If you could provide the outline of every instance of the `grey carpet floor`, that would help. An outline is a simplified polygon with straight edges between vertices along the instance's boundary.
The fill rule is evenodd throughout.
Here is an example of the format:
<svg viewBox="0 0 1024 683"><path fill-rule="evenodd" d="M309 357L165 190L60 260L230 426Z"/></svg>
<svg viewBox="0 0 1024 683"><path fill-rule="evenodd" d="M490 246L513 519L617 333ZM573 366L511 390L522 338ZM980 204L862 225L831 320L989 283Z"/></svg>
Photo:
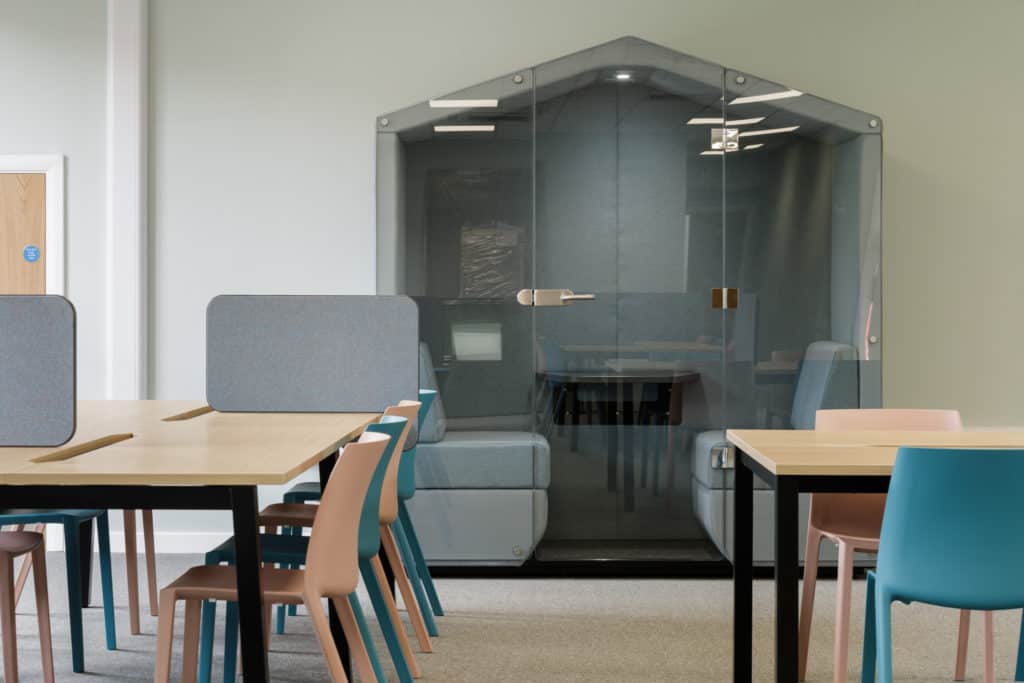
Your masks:
<svg viewBox="0 0 1024 683"><path fill-rule="evenodd" d="M441 631L432 654L419 654L425 681L731 681L731 583L719 580L522 580L448 579L437 582L448 613L439 623ZM57 680L151 681L157 620L148 616L143 596L143 635L129 636L122 554L114 557L119 651L105 650L98 576L94 576L94 607L86 610L86 676L71 674L63 556L51 553L48 562ZM953 611L917 605L894 609L896 679L910 681L949 681L952 677L957 616ZM281 682L326 681L326 671L306 618L289 618L287 634L273 638L270 657L272 680ZM820 581L813 633L808 681L831 681L834 581ZM773 677L773 583L759 580L755 588L755 680L770 681ZM18 610L19 658L23 681L40 680L35 618L30 585ZM997 614L996 639L998 680L1012 680L1020 611ZM859 580L854 587L850 680L859 680L864 584ZM968 680L982 680L981 618L973 619ZM161 556L158 571L162 585L199 560L198 556ZM220 680L222 630L218 629L214 677ZM180 675L180 640L176 642L175 678ZM177 634L180 638L182 611L179 607ZM372 616L368 602L363 609Z"/></svg>

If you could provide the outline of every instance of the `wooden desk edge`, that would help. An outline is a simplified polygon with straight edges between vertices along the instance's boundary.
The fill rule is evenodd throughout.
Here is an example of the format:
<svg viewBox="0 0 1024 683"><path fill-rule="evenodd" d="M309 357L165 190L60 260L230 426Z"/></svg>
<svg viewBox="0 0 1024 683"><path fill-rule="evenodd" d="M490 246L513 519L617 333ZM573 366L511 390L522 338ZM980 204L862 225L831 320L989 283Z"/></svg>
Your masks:
<svg viewBox="0 0 1024 683"><path fill-rule="evenodd" d="M347 443L359 437L369 425L379 419L380 414L366 413L370 416L359 425L335 440L332 444L306 459L282 475L248 475L241 478L235 474L187 475L154 473L143 475L124 475L114 476L101 472L62 472L39 466L55 461L60 462L66 458L53 458L28 462L21 470L9 473L0 478L0 485L68 485L183 486L238 486L285 485L340 449ZM124 439L114 439L112 435L96 441L110 440L98 448L91 448L86 452L93 452L119 444ZM53 456L61 450L48 453L42 457ZM197 481L197 476L201 476L203 480Z"/></svg>

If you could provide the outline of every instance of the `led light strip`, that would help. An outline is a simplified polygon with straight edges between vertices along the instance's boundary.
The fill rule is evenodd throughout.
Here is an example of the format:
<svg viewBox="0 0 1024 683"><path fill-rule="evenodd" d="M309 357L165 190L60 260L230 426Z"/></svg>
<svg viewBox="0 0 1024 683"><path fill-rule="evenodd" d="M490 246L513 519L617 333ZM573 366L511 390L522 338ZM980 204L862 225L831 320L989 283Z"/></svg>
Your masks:
<svg viewBox="0 0 1024 683"><path fill-rule="evenodd" d="M774 93L737 97L728 104L734 105L769 101L792 98L800 96L804 94L803 92L791 89Z"/></svg>
<svg viewBox="0 0 1024 683"><path fill-rule="evenodd" d="M435 125L433 130L437 133L481 132L495 132L495 125L491 124L482 124L480 125Z"/></svg>
<svg viewBox="0 0 1024 683"><path fill-rule="evenodd" d="M787 133L797 130L800 127L797 125L788 127L772 129L755 130L743 131L739 133L739 137L750 137L768 135Z"/></svg>
<svg viewBox="0 0 1024 683"><path fill-rule="evenodd" d="M687 121L687 125L723 125L723 118L705 117L696 117ZM738 119L730 120L724 125L731 126L753 125L759 123L765 119L765 117L753 117L755 118Z"/></svg>
<svg viewBox="0 0 1024 683"><path fill-rule="evenodd" d="M495 99L438 99L429 101L430 108L496 108L499 104L499 100Z"/></svg>

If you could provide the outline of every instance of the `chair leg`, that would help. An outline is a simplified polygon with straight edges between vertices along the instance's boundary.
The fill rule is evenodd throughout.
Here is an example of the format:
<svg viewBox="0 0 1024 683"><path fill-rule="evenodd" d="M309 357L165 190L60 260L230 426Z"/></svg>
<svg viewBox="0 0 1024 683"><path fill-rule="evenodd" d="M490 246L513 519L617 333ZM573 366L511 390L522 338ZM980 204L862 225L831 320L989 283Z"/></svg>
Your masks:
<svg viewBox="0 0 1024 683"><path fill-rule="evenodd" d="M399 518L410 546L418 572L435 616L444 616L444 612L429 569L422 550L412 521L404 500L399 500Z"/></svg>
<svg viewBox="0 0 1024 683"><path fill-rule="evenodd" d="M853 547L846 543L841 542L838 549L839 553L837 580L836 624L834 648L834 666L833 679L834 683L843 683L847 682L849 626L850 622L852 577L853 569Z"/></svg>
<svg viewBox="0 0 1024 683"><path fill-rule="evenodd" d="M136 510L123 510L125 545L125 553L129 618L130 622L130 634L135 635L141 634L140 619L137 545Z"/></svg>
<svg viewBox="0 0 1024 683"><path fill-rule="evenodd" d="M412 679L419 678L421 674L416 661L412 653L411 646L390 591L383 568L378 556L360 560L360 570L394 665L402 683L411 683Z"/></svg>
<svg viewBox="0 0 1024 683"><path fill-rule="evenodd" d="M14 594L14 580L13 557L5 553L0 555L0 635L2 639L4 680L13 683L18 683L17 643Z"/></svg>
<svg viewBox="0 0 1024 683"><path fill-rule="evenodd" d="M107 512L103 512L96 520L99 551L100 567L107 650L116 650L117 646L116 639L116 624L115 620L112 577L112 568L109 529L109 518Z"/></svg>
<svg viewBox="0 0 1024 683"><path fill-rule="evenodd" d="M298 606L294 604L287 606L286 610L287 616L296 616ZM288 532L292 535L303 536L303 529L300 527L290 527ZM279 633L284 633L284 624L282 623ZM297 569L301 568L300 565L293 565L292 568Z"/></svg>
<svg viewBox="0 0 1024 683"><path fill-rule="evenodd" d="M182 683L196 683L199 641L201 604L201 600L191 599L186 601L184 631L184 643L182 677Z"/></svg>
<svg viewBox="0 0 1024 683"><path fill-rule="evenodd" d="M169 590L165 589L161 594L160 616L158 623L157 646L155 658L155 666L154 683L169 683L170 679L171 660L175 614L175 601L174 594Z"/></svg>
<svg viewBox="0 0 1024 683"><path fill-rule="evenodd" d="M971 614L970 610L960 610L958 632L958 640L955 667L953 681L964 681L966 673L966 661L968 650L969 635Z"/></svg>
<svg viewBox="0 0 1024 683"><path fill-rule="evenodd" d="M78 525L73 523L64 523L63 527L65 539L65 552L69 614L69 622L72 656L72 668L75 673L84 673L84 653L82 611L81 566L80 560L81 552Z"/></svg>
<svg viewBox="0 0 1024 683"><path fill-rule="evenodd" d="M374 666L355 615L350 602L347 597L343 598L333 598L331 601L335 608L342 626L350 651L350 655L361 682L371 683L378 680L377 675L377 670ZM379 679L379 683L386 683L386 679Z"/></svg>
<svg viewBox="0 0 1024 683"><path fill-rule="evenodd" d="M200 647L198 667L198 683L210 683L212 674L212 665L217 603L213 600L205 600L202 606L200 636Z"/></svg>
<svg viewBox="0 0 1024 683"><path fill-rule="evenodd" d="M412 586L418 607L423 617L428 633L432 637L437 637L439 632L433 617L432 608L423 589L411 551L402 526L400 520L396 520L391 526L402 561Z"/></svg>
<svg viewBox="0 0 1024 683"><path fill-rule="evenodd" d="M394 537L389 525L381 525L381 539L382 545L389 562L394 570L395 581L401 593L404 604L410 618L422 652L433 652L429 634L422 614L418 606L415 595L398 551Z"/></svg>
<svg viewBox="0 0 1024 683"><path fill-rule="evenodd" d="M37 616L43 678L45 683L53 683L55 679L54 674L52 647L52 638L49 608L45 541L30 554L33 561L33 577L36 601Z"/></svg>
<svg viewBox="0 0 1024 683"><path fill-rule="evenodd" d="M381 683L385 683L387 679L381 665L379 656L374 645L371 634L356 593L351 593L347 597L361 636L363 642L366 648L377 681Z"/></svg>
<svg viewBox="0 0 1024 683"><path fill-rule="evenodd" d="M984 683L995 683L994 637L994 612L985 610L984 615L985 664L984 677Z"/></svg>
<svg viewBox="0 0 1024 683"><path fill-rule="evenodd" d="M223 683L235 683L237 675L237 663L239 628L238 602L228 602L225 611L225 637L223 675Z"/></svg>
<svg viewBox="0 0 1024 683"><path fill-rule="evenodd" d="M876 577L875 588L875 614L876 636L877 683L893 683L892 640L892 607L893 599L891 595L882 585L878 583Z"/></svg>
<svg viewBox="0 0 1024 683"><path fill-rule="evenodd" d="M304 602L312 623L314 631L326 660L329 674L333 683L348 683L348 679L344 671L344 667L336 647L335 642L331 633L329 621L322 607L319 597L313 596L305 596Z"/></svg>
<svg viewBox="0 0 1024 683"><path fill-rule="evenodd" d="M875 683L876 673L876 639L875 590L875 574L869 570L866 581L865 620L862 655L862 666L861 683Z"/></svg>
<svg viewBox="0 0 1024 683"><path fill-rule="evenodd" d="M809 643L811 628L821 541L822 535L813 527L808 525L803 575L802 596L800 610L798 680L803 682L806 678Z"/></svg>
<svg viewBox="0 0 1024 683"><path fill-rule="evenodd" d="M150 614L153 618L158 616L158 596L156 568L155 539L153 517L153 510L142 510L142 518L144 538L144 547L147 575Z"/></svg>

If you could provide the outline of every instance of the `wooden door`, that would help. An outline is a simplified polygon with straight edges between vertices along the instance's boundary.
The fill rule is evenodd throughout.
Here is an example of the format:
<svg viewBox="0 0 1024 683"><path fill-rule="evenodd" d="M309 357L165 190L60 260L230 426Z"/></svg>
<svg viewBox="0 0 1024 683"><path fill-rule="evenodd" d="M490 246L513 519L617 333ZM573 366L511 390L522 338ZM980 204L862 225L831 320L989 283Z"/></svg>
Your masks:
<svg viewBox="0 0 1024 683"><path fill-rule="evenodd" d="M46 177L44 173L0 173L0 294L46 294L45 254L46 250L45 239L45 184Z"/></svg>

